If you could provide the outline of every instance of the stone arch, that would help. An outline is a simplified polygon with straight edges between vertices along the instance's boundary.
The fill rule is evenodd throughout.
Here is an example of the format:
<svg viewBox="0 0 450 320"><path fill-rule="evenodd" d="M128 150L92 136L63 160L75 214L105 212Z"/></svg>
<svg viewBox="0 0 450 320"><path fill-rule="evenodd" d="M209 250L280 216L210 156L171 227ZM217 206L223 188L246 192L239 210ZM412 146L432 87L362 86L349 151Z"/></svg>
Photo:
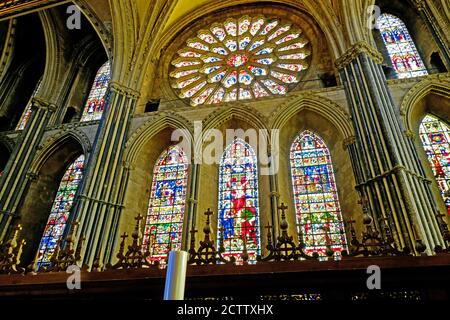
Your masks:
<svg viewBox="0 0 450 320"><path fill-rule="evenodd" d="M15 46L16 31L17 19L13 18L6 22L1 22L9 24L7 27L5 26L6 29L4 37L2 40L4 45L1 47L0 64L0 80L2 79L11 62L13 58L13 54Z"/></svg>
<svg viewBox="0 0 450 320"><path fill-rule="evenodd" d="M215 149L210 158L203 158L198 170L198 191L196 200L197 206L194 222L196 229L201 231L205 223L206 219L203 213L210 207L215 214L211 217L211 225L215 231L218 224L218 207L219 175L220 161L227 146L236 138L242 139L252 147L257 156L258 164L258 172L260 227L272 222L272 206L270 196L270 177L266 174L261 174L266 172L267 164L261 162L262 158L266 153L270 147L270 127L267 126L267 118L254 108L244 104L237 103L223 108L217 109L206 117L203 121L202 131L205 133L202 140L196 141L195 152L197 153L202 152L202 155L209 156L211 151L210 146L217 146L221 145L221 149ZM257 141L252 141L251 137L239 135L252 134L250 130L255 130ZM265 248L266 242L261 229L261 248ZM227 135L227 130L243 130L239 133L235 131L235 135ZM220 133L223 140L216 143L217 133ZM203 238L202 230L197 237L201 239ZM211 236L214 240L217 235L215 232ZM259 145L263 140L267 145Z"/></svg>
<svg viewBox="0 0 450 320"><path fill-rule="evenodd" d="M424 105L426 98L431 96L440 97L446 99L450 99L450 82L446 80L440 80L439 79L424 80L412 87L406 94L401 102L400 111L403 121L407 130L412 132L416 132L420 122L425 115L428 107L428 112L433 113L448 122L450 122L450 116L447 111L434 108L432 111L429 106Z"/></svg>
<svg viewBox="0 0 450 320"><path fill-rule="evenodd" d="M161 131L168 127L175 130L177 129L185 131L189 139L193 139L193 127L189 120L178 114L171 112L160 112L140 126L134 131L126 143L125 147L124 162L131 164L133 164L142 146L146 141L150 140Z"/></svg>
<svg viewBox="0 0 450 320"><path fill-rule="evenodd" d="M118 234L122 234L124 232L131 233L135 225L135 217L140 214L146 218L149 202L154 168L160 155L169 147L178 143L178 141L171 142L171 137L174 130L181 130L186 139L191 140L193 135L192 130L192 126L188 120L179 115L169 112L158 112L151 118L138 127L130 137L125 146L124 161L125 183L123 199L124 206L120 220ZM192 164L188 153L188 180L186 200L186 206L184 218L184 235L187 228L187 222L189 218L188 201L190 194L190 186L192 179Z"/></svg>
<svg viewBox="0 0 450 320"><path fill-rule="evenodd" d="M17 224L21 224L23 228L23 235L28 245L24 248L22 261L26 266L33 261L37 251L41 237L45 228L54 200L62 178L69 165L82 154L86 156L89 149L81 143L83 143L78 134L72 133L66 133L55 139L49 139L47 144L37 156L27 176L28 182L22 199L18 208L18 214L12 222L12 226Z"/></svg>
<svg viewBox="0 0 450 320"><path fill-rule="evenodd" d="M420 15L420 10L416 10L416 8L412 8L405 2L400 1L376 0L374 4L381 8L381 13L387 13L393 15L401 20L405 25L425 66L429 73L439 73L432 69L434 68L431 58L433 53L437 53L440 58L444 57L435 37L427 25L428 24L424 15ZM384 62L388 68L386 71L388 77L393 77L392 73L395 73L389 56L386 50L380 34L379 30L373 29L370 33L379 50L383 53L384 58Z"/></svg>
<svg viewBox="0 0 450 320"><path fill-rule="evenodd" d="M160 97L170 107L182 107L188 105L186 98L181 100L171 86L170 79L170 71L172 59L177 51L184 45L186 40L195 36L199 29L207 27L218 19L224 20L228 17L236 17L242 15L254 15L259 14L276 17L282 19L288 19L304 31L301 35L309 39L308 49L313 52L308 58L309 67L301 73L301 81L289 89L293 91L303 88L320 87L325 78L338 77L332 61L341 54L333 51L340 51L332 39L330 42L327 36L323 36L325 32L337 32L338 28L324 31L326 24L318 22L316 18L320 9L314 8L289 1L285 3L275 3L270 7L259 4L239 1L239 8L234 1L223 1L203 6L187 17L182 17L180 21L168 28L162 36L154 55L160 57L158 65L147 70L146 78L149 78L150 74L157 74L158 84L145 90L154 94L153 98ZM330 38L340 38L337 34ZM314 15L310 12L315 9ZM332 22L334 17L329 17ZM328 15L329 12L322 15Z"/></svg>
<svg viewBox="0 0 450 320"><path fill-rule="evenodd" d="M69 131L62 131L49 137L41 144L38 147L39 152L37 154L34 160L30 170L33 174L37 174L42 166L53 154L56 151L66 144L72 141L76 141L81 148L83 154L85 154L87 159L91 151L92 147L91 143L87 135L83 132L79 130L75 129L69 129Z"/></svg>
<svg viewBox="0 0 450 320"><path fill-rule="evenodd" d="M89 21L94 29L101 40L104 47L110 58L113 50L113 39L111 31L112 26L104 23L98 16L92 8L90 3L85 0L78 0L77 5L85 16Z"/></svg>
<svg viewBox="0 0 450 320"><path fill-rule="evenodd" d="M277 192L289 208L287 218L291 234L297 234L294 204L294 195L293 191L290 164L290 151L292 144L301 132L308 130L318 134L325 142L330 152L335 173L336 183L343 217L345 221L355 214L355 208L359 198L355 188L356 182L350 157L345 147L346 143L354 136L350 117L342 107L326 98L315 95L302 95L294 97L276 109L270 117L271 128L279 130L279 168L277 178Z"/></svg>
<svg viewBox="0 0 450 320"><path fill-rule="evenodd" d="M430 114L438 118L450 126L450 115L448 111L450 107L450 82L446 81L440 81L438 76L438 80L434 79L430 80L423 80L410 89L403 99L401 104L400 111L406 130L406 134L411 139L418 156L422 164L426 177L431 183L431 190L434 197L437 209L442 212L446 211L442 196L425 152L419 135L420 125L426 115Z"/></svg>
<svg viewBox="0 0 450 320"><path fill-rule="evenodd" d="M278 107L272 114L270 118L271 127L275 129L280 129L296 114L303 110L310 110L319 114L332 123L340 132L344 138L349 138L355 135L354 134L350 116L344 109L336 103L326 98L316 95L308 95L304 93L293 97Z"/></svg>

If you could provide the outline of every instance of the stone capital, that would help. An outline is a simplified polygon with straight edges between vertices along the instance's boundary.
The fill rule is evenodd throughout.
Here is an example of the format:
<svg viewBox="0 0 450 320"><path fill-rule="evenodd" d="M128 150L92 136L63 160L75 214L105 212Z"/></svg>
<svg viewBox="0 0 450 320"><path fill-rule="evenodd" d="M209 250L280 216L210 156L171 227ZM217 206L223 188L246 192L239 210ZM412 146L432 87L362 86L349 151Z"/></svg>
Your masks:
<svg viewBox="0 0 450 320"><path fill-rule="evenodd" d="M140 93L138 91L128 87L120 83L113 81L110 85L111 91L131 98L137 99L140 97Z"/></svg>
<svg viewBox="0 0 450 320"><path fill-rule="evenodd" d="M368 56L378 64L381 64L383 61L383 57L379 51L375 48L364 41L361 41L351 46L341 57L336 60L335 65L339 70L344 68L354 60L361 54L365 54Z"/></svg>
<svg viewBox="0 0 450 320"><path fill-rule="evenodd" d="M355 144L356 140L355 136L350 136L352 137L348 137L344 139L343 144L344 149L345 149L354 144Z"/></svg>

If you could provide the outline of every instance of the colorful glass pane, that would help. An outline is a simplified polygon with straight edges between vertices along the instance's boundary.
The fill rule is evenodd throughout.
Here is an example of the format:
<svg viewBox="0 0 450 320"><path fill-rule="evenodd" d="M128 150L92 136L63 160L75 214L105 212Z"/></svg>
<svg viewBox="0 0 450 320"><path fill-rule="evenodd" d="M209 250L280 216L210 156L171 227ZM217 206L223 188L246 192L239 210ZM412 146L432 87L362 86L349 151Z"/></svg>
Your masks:
<svg viewBox="0 0 450 320"><path fill-rule="evenodd" d="M32 99L35 97L41 86L41 81L40 79L33 93L31 98L28 103L22 115L18 125L17 124L16 130L24 130L25 127L28 122L29 118L31 117L32 109Z"/></svg>
<svg viewBox="0 0 450 320"><path fill-rule="evenodd" d="M223 236L225 250L224 255L226 257L234 256L238 262L242 261L241 254L243 250L245 240L249 256L249 261L255 261L258 254L260 254L260 233L259 214L258 181L257 159L254 151L251 146L240 139L237 139L227 147L221 159L219 171L219 202L218 209L219 213L218 228L218 239Z"/></svg>
<svg viewBox="0 0 450 320"><path fill-rule="evenodd" d="M159 158L154 167L149 206L144 233L144 242L143 251L150 251L150 260L164 262L169 251L181 249L182 232L185 209L187 185L188 173L188 161L183 151L177 146L172 146L162 153Z"/></svg>
<svg viewBox="0 0 450 320"><path fill-rule="evenodd" d="M87 101L85 107L83 114L81 118L81 122L97 120L101 119L104 109L106 105L106 94L109 87L111 74L110 76L110 64L108 60L98 71L96 76Z"/></svg>
<svg viewBox="0 0 450 320"><path fill-rule="evenodd" d="M54 252L56 247L61 240L65 230L66 224L70 214L78 188L83 176L85 158L82 154L71 164L65 172L60 184L42 237L40 242L37 259L37 268L46 267L50 266L51 262L50 260Z"/></svg>
<svg viewBox="0 0 450 320"><path fill-rule="evenodd" d="M309 42L304 38L293 40L300 36L301 31L278 19L267 19L261 16L251 17L245 16L239 19L229 19L220 23L215 22L207 29L201 30L197 33L197 37L188 40L185 47L177 51L178 55L172 61L173 70L169 73L171 78L172 86L177 92L179 97L189 99L191 105L212 104L265 97L272 95L283 95L301 79L300 73L309 65L304 61L310 54L310 50L301 49ZM213 90L204 86L213 83L218 85ZM278 52L288 50L283 56ZM260 83L253 87L256 80ZM288 70L283 73L282 69Z"/></svg>
<svg viewBox="0 0 450 320"><path fill-rule="evenodd" d="M309 254L316 252L323 257L326 253L326 246L330 245L333 251L340 252L347 249L346 240L337 191L331 157L328 149L323 140L316 134L310 131L305 131L297 137L291 147L290 156L291 172L296 215L298 227L299 235L305 245L305 252Z"/></svg>
<svg viewBox="0 0 450 320"><path fill-rule="evenodd" d="M382 36L383 41L385 45L393 66L396 71L399 78L406 78L427 75L428 73L412 39L404 22L394 15L388 14L382 14L377 20L377 25Z"/></svg>
<svg viewBox="0 0 450 320"><path fill-rule="evenodd" d="M435 117L428 114L423 120L420 126L420 137L434 175L442 194L447 210L447 212L450 216L450 134L450 128L447 124Z"/></svg>

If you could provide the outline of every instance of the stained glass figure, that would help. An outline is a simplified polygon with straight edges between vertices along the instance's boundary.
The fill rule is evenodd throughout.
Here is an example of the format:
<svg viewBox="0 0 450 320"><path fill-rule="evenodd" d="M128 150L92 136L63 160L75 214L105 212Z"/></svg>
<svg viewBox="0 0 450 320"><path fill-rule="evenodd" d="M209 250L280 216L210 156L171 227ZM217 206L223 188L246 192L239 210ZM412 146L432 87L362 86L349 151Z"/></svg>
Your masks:
<svg viewBox="0 0 450 320"><path fill-rule="evenodd" d="M308 40L301 36L302 31L289 23L283 23L277 19L268 19L263 16L245 16L239 19L229 19L221 23L215 23L207 29L200 30L196 37L188 40L185 47L179 51L172 63L173 69L170 74L172 86L181 98L188 98L192 106L204 104L218 104L231 101L256 99L273 95L285 95L289 89L301 80L300 73L308 67L307 59L311 51L306 47Z"/></svg>
<svg viewBox="0 0 450 320"><path fill-rule="evenodd" d="M420 56L404 22L394 15L388 14L382 14L377 20L377 24L393 66L397 72L398 78L405 78L421 76L429 74Z"/></svg>
<svg viewBox="0 0 450 320"><path fill-rule="evenodd" d="M87 101L85 107L81 120L81 122L97 120L100 120L106 105L106 97L107 91L109 87L111 74L110 63L108 60L99 70L96 75L95 80L93 84Z"/></svg>
<svg viewBox="0 0 450 320"><path fill-rule="evenodd" d="M37 267L49 266L52 255L58 243L62 238L70 212L74 202L74 199L83 176L85 158L82 154L69 166L64 175L59 186L47 224L39 246L38 254Z"/></svg>
<svg viewBox="0 0 450 320"><path fill-rule="evenodd" d="M180 250L181 246L183 225L183 220L185 211L188 171L188 160L184 152L177 146L172 146L163 152L160 156L153 171L153 177L147 217L144 234L144 251L148 250L151 254L151 261L165 262L167 255L170 250Z"/></svg>
<svg viewBox="0 0 450 320"><path fill-rule="evenodd" d="M260 254L260 232L259 211L257 159L254 151L252 147L241 139L237 139L227 147L221 159L219 173L219 195L218 210L219 214L218 227L218 242L223 231L225 252L223 256L228 257L234 256L238 262L242 261L241 254L243 250L245 241L249 256L249 261L255 261L258 254Z"/></svg>
<svg viewBox="0 0 450 320"><path fill-rule="evenodd" d="M309 254L316 252L323 257L326 253L326 246L330 245L334 252L340 252L347 249L346 240L339 202L331 158L329 150L322 139L316 134L310 131L306 130L297 137L291 147L290 154L291 171L295 209L299 235L305 245L305 252Z"/></svg>
<svg viewBox="0 0 450 320"><path fill-rule="evenodd" d="M450 216L450 134L450 128L447 124L435 117L428 114L423 120L420 126L420 137L434 175L440 189L447 208L447 212Z"/></svg>
<svg viewBox="0 0 450 320"><path fill-rule="evenodd" d="M41 86L41 79L38 83L32 95L32 97L29 101L22 115L18 125L16 128L16 130L24 130L25 127L28 122L32 112L32 98L34 98L39 90Z"/></svg>

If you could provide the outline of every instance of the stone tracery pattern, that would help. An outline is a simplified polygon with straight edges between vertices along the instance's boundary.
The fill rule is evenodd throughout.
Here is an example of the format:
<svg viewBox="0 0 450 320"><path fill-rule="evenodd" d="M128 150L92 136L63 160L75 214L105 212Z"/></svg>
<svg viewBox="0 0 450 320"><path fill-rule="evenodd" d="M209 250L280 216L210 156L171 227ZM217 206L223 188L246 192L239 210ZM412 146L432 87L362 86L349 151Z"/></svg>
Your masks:
<svg viewBox="0 0 450 320"><path fill-rule="evenodd" d="M175 69L170 73L172 86L177 92L180 98L189 99L192 106L262 98L274 95L283 95L287 93L291 85L298 83L300 79L300 73L308 67L307 59L310 54L307 44L308 40L301 36L302 31L291 24L275 19L268 19L263 16L249 17L245 16L239 19L231 18L222 23L214 23L207 29L200 30L196 37L188 40L185 47L178 51L178 57L171 62Z"/></svg>

